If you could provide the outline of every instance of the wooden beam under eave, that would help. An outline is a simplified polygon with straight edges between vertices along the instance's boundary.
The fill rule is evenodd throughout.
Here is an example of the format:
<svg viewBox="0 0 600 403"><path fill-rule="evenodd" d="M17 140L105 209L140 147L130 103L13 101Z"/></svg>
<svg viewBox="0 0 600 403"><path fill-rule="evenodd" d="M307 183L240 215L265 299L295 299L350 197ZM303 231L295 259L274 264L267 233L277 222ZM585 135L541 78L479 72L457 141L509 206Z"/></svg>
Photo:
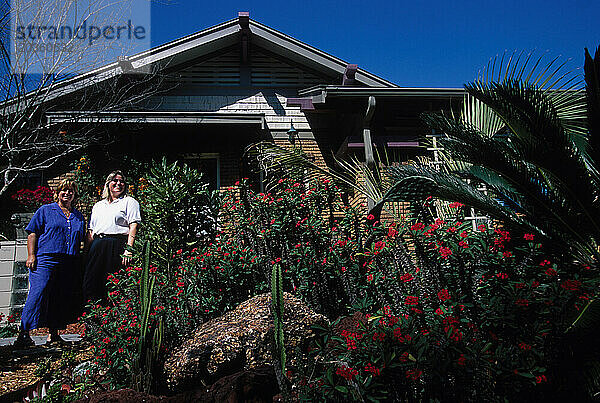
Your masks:
<svg viewBox="0 0 600 403"><path fill-rule="evenodd" d="M374 96L369 96L368 100L367 109L365 116L363 127L363 139L365 156L365 160L367 167L370 171L373 171L375 167L375 163L373 149L370 126L371 126L371 121L375 111L376 101ZM369 197L367 197L367 206L369 212L375 207L375 201Z"/></svg>

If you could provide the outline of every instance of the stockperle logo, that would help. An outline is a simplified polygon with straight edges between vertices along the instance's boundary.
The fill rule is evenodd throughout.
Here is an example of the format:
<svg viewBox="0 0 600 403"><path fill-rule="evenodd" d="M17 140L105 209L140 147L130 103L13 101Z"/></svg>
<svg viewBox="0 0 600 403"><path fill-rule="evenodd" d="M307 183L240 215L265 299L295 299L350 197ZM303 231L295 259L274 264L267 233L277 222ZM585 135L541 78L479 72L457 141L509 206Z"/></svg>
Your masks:
<svg viewBox="0 0 600 403"><path fill-rule="evenodd" d="M78 74L145 50L150 49L150 3L146 0L102 0L98 1L54 0L14 0L11 4L11 30L10 34L11 48L11 72L20 74L67 75Z"/></svg>

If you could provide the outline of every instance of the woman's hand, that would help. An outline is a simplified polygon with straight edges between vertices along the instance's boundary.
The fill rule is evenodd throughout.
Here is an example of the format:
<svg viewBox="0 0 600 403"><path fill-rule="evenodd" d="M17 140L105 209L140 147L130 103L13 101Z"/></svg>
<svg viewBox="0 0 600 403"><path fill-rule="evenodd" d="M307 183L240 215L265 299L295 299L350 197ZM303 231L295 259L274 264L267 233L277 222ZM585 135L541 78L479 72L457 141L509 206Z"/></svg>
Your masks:
<svg viewBox="0 0 600 403"><path fill-rule="evenodd" d="M35 269L36 260L36 256L34 255L28 255L26 262L26 266L29 270L34 271Z"/></svg>
<svg viewBox="0 0 600 403"><path fill-rule="evenodd" d="M132 254L129 250L125 250L122 257L122 264L126 266L130 261L132 256Z"/></svg>

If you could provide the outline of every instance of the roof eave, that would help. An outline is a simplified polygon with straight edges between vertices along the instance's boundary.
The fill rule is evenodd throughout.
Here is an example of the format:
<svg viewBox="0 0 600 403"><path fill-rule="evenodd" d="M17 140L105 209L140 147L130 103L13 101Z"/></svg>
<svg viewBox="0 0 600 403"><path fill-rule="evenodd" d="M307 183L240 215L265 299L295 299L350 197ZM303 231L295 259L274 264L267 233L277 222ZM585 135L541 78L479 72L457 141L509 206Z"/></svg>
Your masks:
<svg viewBox="0 0 600 403"><path fill-rule="evenodd" d="M371 87L346 87L326 85L318 85L298 91L298 95L302 97L311 97L322 100L324 102L327 97L362 97L366 96L387 97L395 97L397 98L404 97L450 98L461 97L467 93L463 88L423 88L397 87L393 88Z"/></svg>

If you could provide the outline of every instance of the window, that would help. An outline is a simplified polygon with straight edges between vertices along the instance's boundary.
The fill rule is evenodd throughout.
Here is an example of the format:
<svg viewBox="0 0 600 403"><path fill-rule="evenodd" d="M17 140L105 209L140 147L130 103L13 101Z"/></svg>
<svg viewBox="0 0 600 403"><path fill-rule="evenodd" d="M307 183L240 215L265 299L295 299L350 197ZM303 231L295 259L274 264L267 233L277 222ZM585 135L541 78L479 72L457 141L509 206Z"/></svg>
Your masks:
<svg viewBox="0 0 600 403"><path fill-rule="evenodd" d="M183 159L186 164L191 167L199 170L203 175L203 180L209 184L209 188L215 190L219 189L220 185L220 168L219 153L189 153L183 155Z"/></svg>

